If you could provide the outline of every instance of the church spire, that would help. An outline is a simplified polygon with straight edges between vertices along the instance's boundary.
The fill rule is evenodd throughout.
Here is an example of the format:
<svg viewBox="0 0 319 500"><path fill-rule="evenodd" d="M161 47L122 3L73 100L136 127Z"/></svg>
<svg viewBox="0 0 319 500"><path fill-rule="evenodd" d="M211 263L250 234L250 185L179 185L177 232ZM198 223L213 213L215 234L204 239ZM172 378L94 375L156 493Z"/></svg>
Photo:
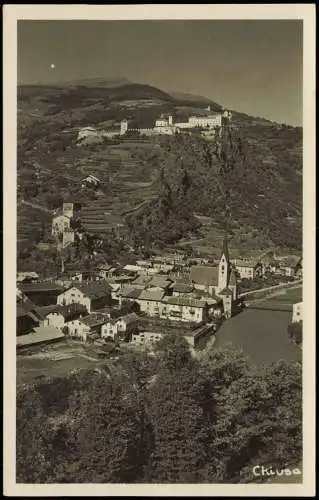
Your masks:
<svg viewBox="0 0 319 500"><path fill-rule="evenodd" d="M225 236L223 242L223 246L221 254L221 259L224 254L227 263L231 262L230 261L229 257L228 244L228 240L227 236Z"/></svg>

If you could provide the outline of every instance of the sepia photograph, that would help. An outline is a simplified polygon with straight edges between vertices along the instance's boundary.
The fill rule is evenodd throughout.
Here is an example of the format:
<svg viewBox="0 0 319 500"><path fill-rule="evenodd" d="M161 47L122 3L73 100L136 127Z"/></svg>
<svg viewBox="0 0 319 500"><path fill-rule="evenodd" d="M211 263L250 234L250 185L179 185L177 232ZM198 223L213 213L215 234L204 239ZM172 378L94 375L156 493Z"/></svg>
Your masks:
<svg viewBox="0 0 319 500"><path fill-rule="evenodd" d="M315 235L313 195L315 182L314 144L314 42L310 49L313 59L308 82L305 70L305 19L286 4L284 16L276 15L275 3L273 14L231 16L230 4L223 17L210 6L212 15L198 18L195 5L185 19L180 6L175 6L180 15L156 16L157 6L144 6L146 15L119 15L106 6L104 17L80 15L81 7L51 6L15 13L15 79L9 87L17 108L11 111L14 133L4 168L8 212L12 214L5 251L6 285L12 300L5 305L8 327L11 379L5 371L5 392L9 393L11 431L4 440L14 440L13 481L17 487L62 485L61 493L67 497L69 485L78 485L78 496L106 484L103 495L116 495L115 485L170 487L163 491L173 494L176 484L200 495L201 485L210 496L214 485L249 496L248 486L275 488L275 495L304 496L304 484L313 485L314 464L311 445L314 436L313 347L315 341L314 316L314 240L305 241ZM309 32L314 34L314 10L305 8ZM303 418L306 411L312 436L307 446ZM151 489L149 497L162 490Z"/></svg>

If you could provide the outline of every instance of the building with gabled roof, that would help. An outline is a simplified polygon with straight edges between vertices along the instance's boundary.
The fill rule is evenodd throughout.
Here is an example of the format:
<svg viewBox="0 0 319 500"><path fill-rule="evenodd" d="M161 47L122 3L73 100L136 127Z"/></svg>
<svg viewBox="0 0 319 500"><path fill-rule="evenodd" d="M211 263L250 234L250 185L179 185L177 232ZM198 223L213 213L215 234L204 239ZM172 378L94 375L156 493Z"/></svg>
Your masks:
<svg viewBox="0 0 319 500"><path fill-rule="evenodd" d="M240 260L238 259L233 261L235 268L241 279L253 279L257 276L258 276L262 275L263 271L263 267L261 262L255 259L244 260Z"/></svg>
<svg viewBox="0 0 319 500"><path fill-rule="evenodd" d="M100 280L102 281L94 281L86 283L81 282L81 283L74 285L70 287L58 296L57 300L57 304L62 305L68 305L74 303L78 303L84 305L89 313L104 306L111 305L112 303L112 289L108 282Z"/></svg>
<svg viewBox="0 0 319 500"><path fill-rule="evenodd" d="M137 301L140 295L143 290L143 287L141 286L128 285L119 291L118 294L119 303L121 306L123 302L128 301Z"/></svg>
<svg viewBox="0 0 319 500"><path fill-rule="evenodd" d="M88 312L85 306L79 303L72 303L64 306L60 305L53 305L40 308L40 312L44 315L46 321L49 326L54 326L59 328L63 328L66 323L73 320L86 316Z"/></svg>
<svg viewBox="0 0 319 500"><path fill-rule="evenodd" d="M68 336L79 339L85 342L88 340L90 336L96 334L99 336L101 336L102 327L107 320L105 315L101 313L96 312L79 318L71 320L65 323L62 331Z"/></svg>
<svg viewBox="0 0 319 500"><path fill-rule="evenodd" d="M16 335L18 336L26 334L32 332L33 328L41 325L44 321L44 317L38 307L29 299L18 291L17 290L16 311Z"/></svg>
<svg viewBox="0 0 319 500"><path fill-rule="evenodd" d="M101 335L103 339L109 337L114 340L118 340L127 341L131 340L132 333L137 331L139 318L135 312L132 312L120 317L111 319L104 324L102 328Z"/></svg>
<svg viewBox="0 0 319 500"><path fill-rule="evenodd" d="M181 296L177 297L164 297L162 301L161 317L166 318L173 320L192 322L196 323L200 323L204 322L207 318L207 305L206 301L200 300L190 297Z"/></svg>
<svg viewBox="0 0 319 500"><path fill-rule="evenodd" d="M18 289L26 296L37 306L45 306L55 304L57 300L58 295L62 293L65 289L65 287L56 283L48 282L39 282L37 283L22 283L18 285Z"/></svg>
<svg viewBox="0 0 319 500"><path fill-rule="evenodd" d="M36 272L30 271L28 272L18 272L17 275L17 283L30 282L35 282L39 280L39 276Z"/></svg>
<svg viewBox="0 0 319 500"><path fill-rule="evenodd" d="M194 285L195 289L210 291L210 290L218 285L218 266L206 266L196 265L191 267L190 272L190 280Z"/></svg>
<svg viewBox="0 0 319 500"><path fill-rule="evenodd" d="M167 291L172 284L172 280L170 280L166 275L160 276L162 275L156 275L158 276L154 276L147 284L147 287L154 288L160 288L166 291Z"/></svg>
<svg viewBox="0 0 319 500"><path fill-rule="evenodd" d="M141 291L139 296L136 300L140 307L140 311L148 315L153 316L160 316L161 312L161 302L165 294L165 292L162 288L158 287L150 288Z"/></svg>

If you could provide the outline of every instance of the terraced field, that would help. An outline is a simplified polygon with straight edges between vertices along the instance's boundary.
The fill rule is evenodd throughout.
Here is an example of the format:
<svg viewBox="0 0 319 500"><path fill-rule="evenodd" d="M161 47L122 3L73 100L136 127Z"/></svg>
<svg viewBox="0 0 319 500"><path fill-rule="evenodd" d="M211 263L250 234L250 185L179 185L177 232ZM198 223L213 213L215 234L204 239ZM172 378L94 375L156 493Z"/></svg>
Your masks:
<svg viewBox="0 0 319 500"><path fill-rule="evenodd" d="M70 201L79 201L82 206L80 217L86 230L90 232L102 233L125 222L121 214L126 214L139 208L142 203L153 198L156 191L154 185L155 170L147 161L147 152L152 151L157 145L150 140L137 139L139 140L127 140L115 144L107 142L93 147L77 146L67 148L63 155L49 155L44 167L41 162L33 162L33 168L37 171L39 185L44 186L50 185L52 190L57 191L62 197L69 196L70 188L72 193ZM18 210L18 242L33 240L32 235L38 234L43 224L48 232L50 230L52 215L47 216L39 210L34 210L29 206L22 206ZM82 181L89 173L99 178L101 182L100 192L96 200L89 201L81 188ZM47 193L39 194L37 202L45 209ZM55 181L52 187L52 177Z"/></svg>
<svg viewBox="0 0 319 500"><path fill-rule="evenodd" d="M136 140L134 141L124 141L120 144L105 145L94 149L90 157L90 151L83 147L78 148L75 160L77 172L81 172L82 178L90 174L94 175L101 180L101 194L96 200L83 203L81 211L79 215L84 227L88 231L97 233L106 231L113 227L125 224L124 215L138 209L146 202L156 196L156 189L154 185L155 171L141 159L141 151L153 149L154 145L150 141Z"/></svg>
<svg viewBox="0 0 319 500"><path fill-rule="evenodd" d="M17 238L18 244L22 244L25 242L32 242L40 237L41 227L48 227L51 223L51 215L47 213L42 210L36 209L32 207L21 204L19 204L17 208Z"/></svg>

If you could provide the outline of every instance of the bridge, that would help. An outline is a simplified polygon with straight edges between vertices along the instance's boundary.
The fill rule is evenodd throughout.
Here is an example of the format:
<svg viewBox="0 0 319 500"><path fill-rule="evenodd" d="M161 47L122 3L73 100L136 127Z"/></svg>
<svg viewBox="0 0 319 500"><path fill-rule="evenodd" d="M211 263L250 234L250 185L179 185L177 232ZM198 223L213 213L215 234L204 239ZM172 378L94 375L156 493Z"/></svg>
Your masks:
<svg viewBox="0 0 319 500"><path fill-rule="evenodd" d="M261 303L256 303L246 304L247 309L258 310L281 311L279 312L292 312L293 309L292 304L282 304L278 303L278 306L275 302L272 304L259 302Z"/></svg>
<svg viewBox="0 0 319 500"><path fill-rule="evenodd" d="M247 308L255 310L262 310L287 312L291 313L293 309L293 303L298 302L302 300L302 281L299 280L289 284L283 284L259 290L254 295L254 292L249 292L245 294L241 294L240 298L244 300Z"/></svg>
<svg viewBox="0 0 319 500"><path fill-rule="evenodd" d="M280 284L267 287L254 290L247 291L242 293L238 295L238 298L247 299L251 298L253 301L259 294L261 299L265 297L269 294L273 294L274 293L282 291L280 290L299 288L302 286L302 280L300 279L301 280L296 280L291 282L285 283L280 283Z"/></svg>

